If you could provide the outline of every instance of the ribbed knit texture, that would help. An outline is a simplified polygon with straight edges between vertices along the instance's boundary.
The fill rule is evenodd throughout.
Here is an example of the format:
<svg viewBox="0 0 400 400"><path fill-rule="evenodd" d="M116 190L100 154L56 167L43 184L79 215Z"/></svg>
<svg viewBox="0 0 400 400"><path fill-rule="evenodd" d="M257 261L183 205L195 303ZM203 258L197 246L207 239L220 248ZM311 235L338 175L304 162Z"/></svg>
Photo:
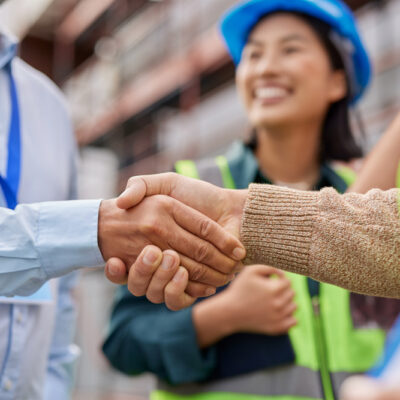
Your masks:
<svg viewBox="0 0 400 400"><path fill-rule="evenodd" d="M254 184L249 186L249 194L245 208L241 231L241 239L247 250L246 264L263 263L289 271L306 275L321 281L334 284L356 292L377 296L400 298L400 225L398 205L398 191L394 189L386 192L373 190L365 195L353 194L339 195L333 188L324 189L319 192L303 192L275 186Z"/></svg>

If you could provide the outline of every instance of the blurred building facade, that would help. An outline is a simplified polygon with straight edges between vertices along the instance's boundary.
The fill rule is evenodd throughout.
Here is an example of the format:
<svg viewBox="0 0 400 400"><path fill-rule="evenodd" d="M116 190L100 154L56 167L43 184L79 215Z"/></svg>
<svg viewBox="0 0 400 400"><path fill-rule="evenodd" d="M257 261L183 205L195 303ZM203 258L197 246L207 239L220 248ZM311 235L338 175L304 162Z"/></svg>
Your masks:
<svg viewBox="0 0 400 400"><path fill-rule="evenodd" d="M122 188L127 178L132 175L170 170L176 160L184 158L196 158L223 151L233 139L245 137L250 131L234 86L234 68L221 41L216 24L222 13L238 0L40 0L45 2L35 22L29 20L19 31L22 37L21 56L50 77L62 88L68 100L83 158L81 179L82 197L109 197ZM400 0L348 0L348 4L356 11L362 33L374 63L375 77L370 89L359 107L366 135L362 142L366 150L371 148L400 107L400 24ZM106 399L145 398L153 383L150 377L131 380L111 371L102 357L99 347L106 324L114 287L105 283L101 272L83 274L81 286L77 294L81 307L78 342L84 349L78 370L76 399ZM17 3L26 0L8 0Z"/></svg>

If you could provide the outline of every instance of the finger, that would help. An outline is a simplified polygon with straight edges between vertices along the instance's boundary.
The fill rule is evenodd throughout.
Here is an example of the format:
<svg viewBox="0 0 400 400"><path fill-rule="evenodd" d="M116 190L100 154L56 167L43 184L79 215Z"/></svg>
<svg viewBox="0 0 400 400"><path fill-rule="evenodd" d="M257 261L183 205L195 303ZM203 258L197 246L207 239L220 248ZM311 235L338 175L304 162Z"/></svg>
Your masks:
<svg viewBox="0 0 400 400"><path fill-rule="evenodd" d="M154 273L159 266L162 260L162 252L159 248L155 246L149 245L144 248L133 265L131 267L129 271L128 282L128 290L136 296L142 296L146 294L149 285Z"/></svg>
<svg viewBox="0 0 400 400"><path fill-rule="evenodd" d="M288 318L293 315L297 308L297 305L294 303L289 303L282 311L282 318Z"/></svg>
<svg viewBox="0 0 400 400"><path fill-rule="evenodd" d="M115 284L124 285L127 283L128 275L128 271L123 261L118 258L112 258L107 261L104 272L108 280Z"/></svg>
<svg viewBox="0 0 400 400"><path fill-rule="evenodd" d="M275 279L268 282L272 287L272 290L274 290L277 296L278 295L279 295L286 291L289 291L291 288L291 282L289 279L285 278L280 278L282 279Z"/></svg>
<svg viewBox="0 0 400 400"><path fill-rule="evenodd" d="M153 303L159 304L164 302L164 290L166 286L169 282L174 276L178 269L180 263L180 259L178 254L174 251L170 250L167 250L163 252L162 260L160 265L155 271L146 291L146 296L149 301Z"/></svg>
<svg viewBox="0 0 400 400"><path fill-rule="evenodd" d="M170 195L171 191L171 186L174 174L170 173L163 173L165 174L160 174L141 176L136 176L129 179L128 181L126 190L117 198L117 206L123 209L127 209L132 207L139 203L145 196L157 195L158 194Z"/></svg>
<svg viewBox="0 0 400 400"><path fill-rule="evenodd" d="M219 224L195 210L177 201L173 203L173 215L176 222L184 229L214 245L218 249L225 255L225 261L231 261L228 257L238 261L242 260L245 257L246 253L243 246L237 238L222 228ZM197 261L205 262L213 260L211 253L209 259L207 254L205 254L205 258ZM232 272L233 266L229 266L229 270L221 270L221 272ZM215 256L219 255L215 252Z"/></svg>
<svg viewBox="0 0 400 400"><path fill-rule="evenodd" d="M207 265L210 268L225 274L231 274L236 266L236 262L223 254L210 243L198 237L187 231L178 225L170 228L171 233L167 239L168 248L169 247L199 263Z"/></svg>
<svg viewBox="0 0 400 400"><path fill-rule="evenodd" d="M189 276L190 281L202 283L213 287L217 287L224 286L230 282L234 278L234 274L224 274L209 267L201 263L199 263L184 255L180 254L181 264L183 266L188 270Z"/></svg>
<svg viewBox="0 0 400 400"><path fill-rule="evenodd" d="M281 310L287 308L287 306L293 303L294 297L295 297L295 293L293 289L288 289L288 290L282 293L280 298L279 299L277 308Z"/></svg>
<svg viewBox="0 0 400 400"><path fill-rule="evenodd" d="M174 311L177 311L183 308L185 308L193 304L196 299L185 292L188 282L188 273L186 269L180 266L174 277L167 285L165 289L165 303L168 308Z"/></svg>
<svg viewBox="0 0 400 400"><path fill-rule="evenodd" d="M287 332L293 327L297 325L297 320L295 317L291 316L289 316L289 317L285 319L282 325L282 329L285 333Z"/></svg>
<svg viewBox="0 0 400 400"><path fill-rule="evenodd" d="M216 292L216 288L211 286L196 282L192 281L189 281L186 290L185 290L188 295L195 298L208 297L215 294Z"/></svg>
<svg viewBox="0 0 400 400"><path fill-rule="evenodd" d="M293 326L297 325L297 321L293 316L289 317L279 323L278 324L275 330L275 333L278 334L286 334Z"/></svg>

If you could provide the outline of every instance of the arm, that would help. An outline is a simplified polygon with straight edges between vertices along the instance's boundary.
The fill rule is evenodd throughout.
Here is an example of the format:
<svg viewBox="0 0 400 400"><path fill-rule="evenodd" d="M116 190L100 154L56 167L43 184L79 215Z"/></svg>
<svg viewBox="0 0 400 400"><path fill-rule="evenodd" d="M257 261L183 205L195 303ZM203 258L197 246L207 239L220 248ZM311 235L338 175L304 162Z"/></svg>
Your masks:
<svg viewBox="0 0 400 400"><path fill-rule="evenodd" d="M263 185L251 185L244 213L242 228L242 239L248 253L247 261L267 263L276 267L309 276L315 279L337 285L353 291L376 296L393 297L400 297L400 226L398 204L399 193L395 189L385 192L373 190L364 195L354 194L339 195L334 189L325 189L320 192L303 192Z"/></svg>
<svg viewBox="0 0 400 400"><path fill-rule="evenodd" d="M225 232L218 224L194 210L166 196L155 196L126 212L116 207L115 200L95 200L39 203L28 205L19 205L15 211L0 207L0 295L25 295L35 292L46 280L64 275L82 266L97 266L103 264L103 257L107 259L113 256L119 256L128 265L134 262L142 249L151 242L163 249L174 248L180 252L183 265L187 268L192 280L215 286L225 285L238 260L244 257L244 250L237 238ZM241 248L242 255L238 258L233 253L237 247Z"/></svg>
<svg viewBox="0 0 400 400"><path fill-rule="evenodd" d="M34 293L46 280L66 274L83 265L95 267L102 264L103 260L97 244L97 229L98 213L100 201L87 201L53 202L18 206L15 211L0 207L0 294L9 296L16 295L25 295Z"/></svg>
<svg viewBox="0 0 400 400"><path fill-rule="evenodd" d="M152 304L145 297L137 298L131 295L126 288L121 288L118 295L112 314L109 333L103 346L104 353L114 367L127 374L137 374L148 371L154 373L161 378L175 384L206 379L214 367L215 355L213 351L202 352L197 345L195 331L193 326L190 308L176 312L169 311L165 306Z"/></svg>
<svg viewBox="0 0 400 400"><path fill-rule="evenodd" d="M355 184L349 190L353 192L364 193L373 188L379 188L385 191L396 186L396 177L399 166L400 158L400 113L368 156Z"/></svg>
<svg viewBox="0 0 400 400"><path fill-rule="evenodd" d="M174 174L162 174L132 178L127 190L119 199L117 204L121 207L129 207L141 200L143 196L163 193L187 204L207 215L211 216L223 226L234 231L241 226L241 239L247 250L246 264L262 263L312 277L318 280L338 285L353 291L371 295L400 298L400 226L398 204L399 192L394 189L386 192L374 190L365 195L353 194L340 195L332 189L325 189L320 192L305 192L265 185L251 185L249 191L237 191L218 188L210 184Z"/></svg>

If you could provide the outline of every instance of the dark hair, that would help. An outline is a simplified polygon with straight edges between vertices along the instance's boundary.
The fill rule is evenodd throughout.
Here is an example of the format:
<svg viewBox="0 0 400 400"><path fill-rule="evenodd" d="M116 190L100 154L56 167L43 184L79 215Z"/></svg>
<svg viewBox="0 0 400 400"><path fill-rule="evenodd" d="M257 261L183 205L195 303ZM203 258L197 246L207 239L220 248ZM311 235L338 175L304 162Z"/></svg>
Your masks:
<svg viewBox="0 0 400 400"><path fill-rule="evenodd" d="M327 112L322 129L321 146L320 156L321 162L335 160L348 161L352 159L362 157L363 153L361 148L357 143L355 139L351 128L349 111L350 105L350 96L349 89L347 94L343 99L331 104ZM331 29L329 25L319 19L300 13L291 13L304 20L314 31L326 50L330 60L331 66L334 70L345 70L344 62L338 50L332 42L330 38ZM253 138L251 146L257 145ZM348 83L347 87L350 87Z"/></svg>

